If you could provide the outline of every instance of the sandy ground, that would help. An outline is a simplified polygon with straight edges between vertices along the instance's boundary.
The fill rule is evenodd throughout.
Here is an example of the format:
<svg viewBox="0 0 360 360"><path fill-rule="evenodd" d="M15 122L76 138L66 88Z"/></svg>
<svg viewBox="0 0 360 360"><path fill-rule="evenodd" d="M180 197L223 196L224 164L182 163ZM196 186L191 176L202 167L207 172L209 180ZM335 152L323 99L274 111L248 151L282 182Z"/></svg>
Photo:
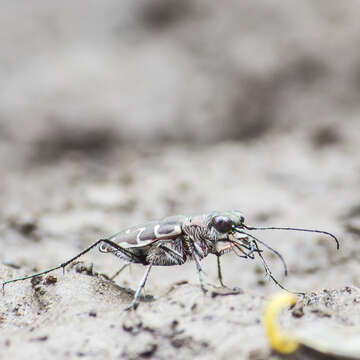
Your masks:
<svg viewBox="0 0 360 360"><path fill-rule="evenodd" d="M283 309L280 321L285 328L342 345L341 331L360 337L359 243L360 239L360 145L359 51L357 45L360 34L357 1L284 2L280 1L229 1L226 6L217 1L138 1L104 1L101 8L83 1L63 1L55 6L41 0L31 4L6 1L0 13L0 21L8 30L1 33L0 100L0 281L57 266L97 240L137 224L175 214L194 215L216 210L241 209L248 225L291 226L328 230L338 236L342 246L338 252L333 240L317 233L259 231L256 235L283 255L290 271L286 278L280 261L268 251L265 256L275 277L290 290L307 292L294 309ZM145 270L141 265L131 265L113 281L108 280L122 265L118 258L93 250L74 265L38 279L9 284L0 298L0 359L170 359L281 359L271 351L261 322L268 297L280 289L265 277L260 259L245 260L228 253L223 260L223 276L229 290L219 289L215 257L210 255L202 261L208 293L202 294L194 264L154 268L146 285L146 294L136 312L124 312ZM320 355L303 349L289 358L320 359Z"/></svg>
<svg viewBox="0 0 360 360"><path fill-rule="evenodd" d="M114 152L97 162L81 157L64 158L59 164L23 171L13 171L2 177L2 203L9 204L3 211L2 242L5 250L2 254L1 279L8 279L59 264L100 238L137 223L175 213L198 213L214 209L242 208L249 224L288 225L325 229L339 236L342 247L338 252L332 240L315 234L263 232L258 236L282 253L289 267L289 277L284 279L280 262L268 253L267 258L276 277L289 289L317 294L318 302L305 302L300 317L289 314L286 326L298 329L307 325L329 328L339 325L356 329L360 325L359 306L358 247L359 235L357 204L354 198L359 181L359 173L354 161L358 155L349 153L345 144L315 152L312 145L290 136L285 138L268 137L252 145L227 143L201 148L164 147L144 157L137 153ZM200 289L194 264L189 263L183 266L154 268L146 287L147 297L135 313L124 312L145 268L135 265L121 273L114 284L99 274L112 275L121 265L117 258L94 251L84 257L85 267L69 266L64 276L60 270L53 274L57 279L45 278L41 281L27 281L9 284L1 301L1 354L3 358L28 358L30 354L37 358L148 358L204 358L225 359L236 355L240 358L272 358L261 322L268 295L278 291L276 285L266 280L260 262L240 259L230 254L223 259L225 283L230 287L239 286L243 292L219 296L215 259L209 256L202 263L209 292L204 296ZM115 163L121 167L121 171L112 171Z"/></svg>

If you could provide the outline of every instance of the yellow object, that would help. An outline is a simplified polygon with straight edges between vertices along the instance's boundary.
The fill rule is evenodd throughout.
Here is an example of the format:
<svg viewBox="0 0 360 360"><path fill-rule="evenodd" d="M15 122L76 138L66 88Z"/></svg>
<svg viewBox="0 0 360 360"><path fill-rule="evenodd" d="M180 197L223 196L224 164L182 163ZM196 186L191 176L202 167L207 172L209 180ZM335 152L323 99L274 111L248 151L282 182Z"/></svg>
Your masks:
<svg viewBox="0 0 360 360"><path fill-rule="evenodd" d="M300 344L291 334L287 333L280 328L277 321L278 315L281 310L286 306L292 305L296 303L298 299L296 295L282 292L274 295L270 299L267 305L265 310L264 323L270 343L273 348L280 353L285 354L289 354L297 350Z"/></svg>

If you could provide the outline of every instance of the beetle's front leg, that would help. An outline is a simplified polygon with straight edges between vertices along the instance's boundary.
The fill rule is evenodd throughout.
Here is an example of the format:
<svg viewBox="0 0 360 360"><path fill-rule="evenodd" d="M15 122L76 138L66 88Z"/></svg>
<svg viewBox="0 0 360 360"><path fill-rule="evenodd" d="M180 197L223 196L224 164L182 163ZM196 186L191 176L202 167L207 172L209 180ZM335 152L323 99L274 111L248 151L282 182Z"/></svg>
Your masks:
<svg viewBox="0 0 360 360"><path fill-rule="evenodd" d="M225 246L218 250L216 250L215 254L217 257L217 262L218 278L221 286L225 288L226 287L228 287L223 283L223 279L221 265L220 257L225 254L231 250L233 250L235 246L236 245L232 243ZM246 254L240 247L240 251L244 253L246 255L239 255L242 257L247 258Z"/></svg>
<svg viewBox="0 0 360 360"><path fill-rule="evenodd" d="M218 277L220 284L222 287L226 287L223 282L223 278L222 274L220 258L221 255L217 253L216 255L217 257L217 263Z"/></svg>
<svg viewBox="0 0 360 360"><path fill-rule="evenodd" d="M249 246L244 244L236 243L231 243L227 245L218 250L216 250L215 255L217 256L217 260L218 278L220 283L222 287L227 287L223 282L223 278L222 273L220 257L225 254L232 250L233 251L240 257L245 258L249 258L253 259L254 257L253 252L260 252L260 250L256 249L250 244ZM235 249L239 250L243 255L237 254L235 250ZM249 252L245 252L242 248L243 247L250 251ZM247 239L246 237L245 240Z"/></svg>
<svg viewBox="0 0 360 360"><path fill-rule="evenodd" d="M232 249L234 245L232 244L231 244L224 247L217 251L216 251L215 255L217 256L217 263L218 277L220 284L223 288L228 287L223 283L223 279L221 265L220 257L226 253L228 251L226 250Z"/></svg>

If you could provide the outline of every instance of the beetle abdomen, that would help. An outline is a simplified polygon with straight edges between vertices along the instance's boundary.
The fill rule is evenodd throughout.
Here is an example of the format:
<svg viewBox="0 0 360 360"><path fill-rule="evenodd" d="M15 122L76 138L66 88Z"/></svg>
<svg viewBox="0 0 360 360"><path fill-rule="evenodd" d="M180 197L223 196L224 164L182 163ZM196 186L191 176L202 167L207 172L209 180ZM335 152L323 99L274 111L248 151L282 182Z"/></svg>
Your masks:
<svg viewBox="0 0 360 360"><path fill-rule="evenodd" d="M98 251L111 253L126 261L138 262L146 264L149 259L148 255L151 248L157 246L158 242L165 243L168 250L164 249L167 254L164 261L154 261L154 265L163 265L180 264L185 262L186 256L178 256L176 252L182 253L183 249L181 238L182 230L183 216L166 218L157 222L153 221L129 228L116 234L109 238L109 240L119 245L124 251L120 250L106 243L102 243Z"/></svg>
<svg viewBox="0 0 360 360"><path fill-rule="evenodd" d="M184 246L184 240L181 236L176 239L166 240L161 240L150 247L147 257L147 263L151 262L155 265L162 266L181 265L184 264L187 259L187 255Z"/></svg>

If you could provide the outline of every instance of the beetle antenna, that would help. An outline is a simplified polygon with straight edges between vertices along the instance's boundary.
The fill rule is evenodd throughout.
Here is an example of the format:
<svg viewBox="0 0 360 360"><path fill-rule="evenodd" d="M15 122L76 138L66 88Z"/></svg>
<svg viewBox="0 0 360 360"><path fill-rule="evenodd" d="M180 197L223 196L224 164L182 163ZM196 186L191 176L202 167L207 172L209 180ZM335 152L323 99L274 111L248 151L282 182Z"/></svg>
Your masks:
<svg viewBox="0 0 360 360"><path fill-rule="evenodd" d="M307 232L318 233L323 234L329 236L334 239L336 243L337 248L338 250L340 246L339 241L333 234L325 231L313 229L294 228L292 227L252 227L243 225L244 228L248 230L283 230L296 231Z"/></svg>
<svg viewBox="0 0 360 360"><path fill-rule="evenodd" d="M262 257L259 249L257 245L256 241L262 244L263 245L278 256L282 263L284 267L284 272L286 277L288 273L287 266L287 265L282 255L277 251L268 245L264 242L260 240L254 236L239 229L235 229L236 232L244 234L250 237L254 240L258 251L256 252L259 252L260 257ZM274 282L277 282L274 280L273 278Z"/></svg>

